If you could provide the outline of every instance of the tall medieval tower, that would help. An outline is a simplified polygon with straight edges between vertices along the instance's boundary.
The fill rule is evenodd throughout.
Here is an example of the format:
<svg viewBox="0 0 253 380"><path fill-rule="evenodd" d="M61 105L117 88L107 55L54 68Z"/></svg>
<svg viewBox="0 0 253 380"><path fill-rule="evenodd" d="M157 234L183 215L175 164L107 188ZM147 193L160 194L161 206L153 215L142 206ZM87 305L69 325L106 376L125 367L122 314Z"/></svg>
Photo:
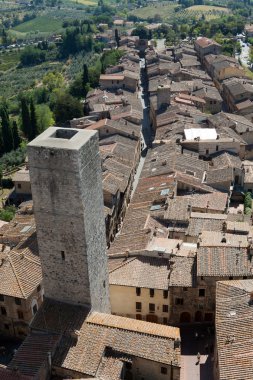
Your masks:
<svg viewBox="0 0 253 380"><path fill-rule="evenodd" d="M109 313L110 309L106 248L101 168L98 144L98 134L94 131L87 131L50 127L28 145L29 166L34 207L34 211L37 227L37 237L43 272L45 293L46 297L60 301L89 306L94 310Z"/></svg>

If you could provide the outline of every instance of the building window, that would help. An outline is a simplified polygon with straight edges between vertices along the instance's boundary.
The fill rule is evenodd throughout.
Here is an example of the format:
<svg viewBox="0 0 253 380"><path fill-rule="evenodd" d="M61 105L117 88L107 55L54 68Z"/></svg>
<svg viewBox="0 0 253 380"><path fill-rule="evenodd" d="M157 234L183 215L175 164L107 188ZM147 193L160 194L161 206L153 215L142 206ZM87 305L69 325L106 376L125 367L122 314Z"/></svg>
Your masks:
<svg viewBox="0 0 253 380"><path fill-rule="evenodd" d="M202 275L201 278L202 282L204 279L204 277Z"/></svg>
<svg viewBox="0 0 253 380"><path fill-rule="evenodd" d="M219 149L219 146L216 146L216 151L220 150Z"/></svg>
<svg viewBox="0 0 253 380"><path fill-rule="evenodd" d="M64 262L65 259L65 252L63 251L61 251L61 257Z"/></svg>
<svg viewBox="0 0 253 380"><path fill-rule="evenodd" d="M18 310L17 312L19 320L20 319L24 319L24 317L23 312Z"/></svg>
<svg viewBox="0 0 253 380"><path fill-rule="evenodd" d="M21 184L18 183L17 186L20 190L21 188Z"/></svg>
<svg viewBox="0 0 253 380"><path fill-rule="evenodd" d="M165 374L167 374L167 368L165 367L161 367L161 374L167 375Z"/></svg>
<svg viewBox="0 0 253 380"><path fill-rule="evenodd" d="M0 302L4 302L4 295L0 294Z"/></svg>
<svg viewBox="0 0 253 380"><path fill-rule="evenodd" d="M136 311L138 312L139 311L140 312L142 308L142 306L141 302L136 302Z"/></svg>
<svg viewBox="0 0 253 380"><path fill-rule="evenodd" d="M151 298L154 297L154 289L150 289L150 296Z"/></svg>
<svg viewBox="0 0 253 380"><path fill-rule="evenodd" d="M38 309L37 305L35 304L32 309L33 311L33 315L35 315Z"/></svg>
<svg viewBox="0 0 253 380"><path fill-rule="evenodd" d="M168 313L168 305L163 305L163 311L164 313Z"/></svg>
<svg viewBox="0 0 253 380"><path fill-rule="evenodd" d="M183 305L183 298L176 298L175 301L175 305Z"/></svg>
<svg viewBox="0 0 253 380"><path fill-rule="evenodd" d="M166 299L168 298L168 290L164 290L163 293L163 298Z"/></svg>
<svg viewBox="0 0 253 380"><path fill-rule="evenodd" d="M163 320L163 324L167 325L168 323L168 318L164 317Z"/></svg>
<svg viewBox="0 0 253 380"><path fill-rule="evenodd" d="M233 276L231 276L230 275L229 280L233 280Z"/></svg>
<svg viewBox="0 0 253 380"><path fill-rule="evenodd" d="M188 288L187 287L183 287L183 291L188 291Z"/></svg>
<svg viewBox="0 0 253 380"><path fill-rule="evenodd" d="M142 315L140 314L136 314L136 320L142 320Z"/></svg>
<svg viewBox="0 0 253 380"><path fill-rule="evenodd" d="M40 292L41 288L41 285L38 285L37 290L37 292Z"/></svg>
<svg viewBox="0 0 253 380"><path fill-rule="evenodd" d="M151 303L149 305L149 311L150 313L154 313L155 311L155 304Z"/></svg>
<svg viewBox="0 0 253 380"><path fill-rule="evenodd" d="M7 312L5 307L1 307L1 314L6 316L7 314Z"/></svg>
<svg viewBox="0 0 253 380"><path fill-rule="evenodd" d="M9 330L9 325L8 324L4 324L4 328L7 330Z"/></svg>
<svg viewBox="0 0 253 380"><path fill-rule="evenodd" d="M132 368L132 364L133 363L127 362L126 362L125 366L126 364L126 369L131 370Z"/></svg>
<svg viewBox="0 0 253 380"><path fill-rule="evenodd" d="M139 296L141 295L141 288L136 288L136 295Z"/></svg>
<svg viewBox="0 0 253 380"><path fill-rule="evenodd" d="M247 276L243 276L243 279L247 279Z"/></svg>
<svg viewBox="0 0 253 380"><path fill-rule="evenodd" d="M199 297L205 297L205 289L199 289Z"/></svg>
<svg viewBox="0 0 253 380"><path fill-rule="evenodd" d="M17 298L15 298L15 304L17 305L21 305L21 299Z"/></svg>

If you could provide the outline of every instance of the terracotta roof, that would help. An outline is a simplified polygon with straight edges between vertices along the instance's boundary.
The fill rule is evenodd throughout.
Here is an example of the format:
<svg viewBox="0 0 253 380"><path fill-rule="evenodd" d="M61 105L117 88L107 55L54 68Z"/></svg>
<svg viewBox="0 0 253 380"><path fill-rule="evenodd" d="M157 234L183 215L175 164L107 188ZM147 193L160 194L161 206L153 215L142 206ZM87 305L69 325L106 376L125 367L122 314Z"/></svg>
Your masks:
<svg viewBox="0 0 253 380"><path fill-rule="evenodd" d="M38 256L34 255L32 251L32 247L22 248L22 243L20 246L6 253L4 252L0 253L0 279L1 277L0 286L0 294L14 297L23 298L28 298L31 294L42 281L42 272L40 260Z"/></svg>
<svg viewBox="0 0 253 380"><path fill-rule="evenodd" d="M223 246L215 246L211 247L199 247L197 255L197 270L198 276L212 276L216 277L241 276L253 276L253 265L249 259L249 256L246 248L231 247L227 246L221 247Z"/></svg>
<svg viewBox="0 0 253 380"><path fill-rule="evenodd" d="M204 247L223 247L225 246L230 247L247 248L249 245L248 239L247 235L239 235L230 233L226 233L214 231L202 231L199 241L201 246Z"/></svg>
<svg viewBox="0 0 253 380"><path fill-rule="evenodd" d="M220 45L215 41L211 39L209 39L205 37L200 37L199 39L198 37L196 41L195 39L195 44L199 45L201 48L205 48L211 45L222 46Z"/></svg>
<svg viewBox="0 0 253 380"><path fill-rule="evenodd" d="M19 348L17 352L9 364L7 368L12 370L17 368L23 375L30 376L34 379L36 375L38 376L39 372L44 367L48 365L48 358L49 352L53 355L60 337L58 335L42 334L32 334L27 337Z"/></svg>
<svg viewBox="0 0 253 380"><path fill-rule="evenodd" d="M171 270L169 280L169 287L194 287L196 284L196 258L194 257L180 256L174 256L171 260Z"/></svg>
<svg viewBox="0 0 253 380"><path fill-rule="evenodd" d="M111 80L109 81L114 80L124 80L124 75L114 74L101 74L100 76L100 80Z"/></svg>
<svg viewBox="0 0 253 380"><path fill-rule="evenodd" d="M235 280L231 281L217 282L216 299L216 333L218 356L219 376L220 380L253 380L253 358L251 349L253 337L253 311L252 302L253 280Z"/></svg>
<svg viewBox="0 0 253 380"><path fill-rule="evenodd" d="M196 213L192 212L190 217L189 226L186 234L190 236L197 237L202 230L209 231L222 231L224 221L226 221L227 217L228 216L224 214L202 213Z"/></svg>
<svg viewBox="0 0 253 380"><path fill-rule="evenodd" d="M14 182L30 182L30 178L29 171L30 170L22 169L18 171L13 175L12 179L13 181Z"/></svg>
<svg viewBox="0 0 253 380"><path fill-rule="evenodd" d="M122 263L121 266L111 271L109 275L109 285L117 285L135 287L158 289L162 289L167 290L168 288L169 264L167 259L158 258L145 256L137 256L129 260L125 262L127 263Z"/></svg>

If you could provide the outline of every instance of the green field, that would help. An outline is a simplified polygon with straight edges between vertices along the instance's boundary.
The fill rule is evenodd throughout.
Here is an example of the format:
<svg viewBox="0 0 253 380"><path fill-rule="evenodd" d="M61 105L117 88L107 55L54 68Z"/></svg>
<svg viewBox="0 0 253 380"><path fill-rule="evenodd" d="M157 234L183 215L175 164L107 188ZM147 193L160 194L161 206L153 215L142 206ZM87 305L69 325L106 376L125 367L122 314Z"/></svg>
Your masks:
<svg viewBox="0 0 253 380"><path fill-rule="evenodd" d="M12 30L23 33L37 32L39 33L48 32L48 33L60 31L62 27L62 19L56 17L52 17L44 15L37 17L33 19L18 25Z"/></svg>
<svg viewBox="0 0 253 380"><path fill-rule="evenodd" d="M197 5L181 10L182 11L176 13L176 17L178 20L183 19L187 19L187 18L191 19L195 18L199 19L203 17L204 14L206 20L209 20L221 17L223 15L230 13L229 9L225 7L210 6L204 5Z"/></svg>
<svg viewBox="0 0 253 380"><path fill-rule="evenodd" d="M97 5L97 1L96 0L92 1L94 0L69 0L75 3L76 4L80 4L90 6L95 6Z"/></svg>
<svg viewBox="0 0 253 380"><path fill-rule="evenodd" d="M175 8L179 7L178 6L177 4L173 3L164 3L160 4L156 4L145 7L139 8L128 13L134 15L137 17L141 19L146 20L155 16L156 15L158 15L164 20L172 18L175 13Z"/></svg>
<svg viewBox="0 0 253 380"><path fill-rule="evenodd" d="M20 55L21 53L16 51L14 52L9 52L1 53L0 56L0 71L6 71L14 67L19 63Z"/></svg>

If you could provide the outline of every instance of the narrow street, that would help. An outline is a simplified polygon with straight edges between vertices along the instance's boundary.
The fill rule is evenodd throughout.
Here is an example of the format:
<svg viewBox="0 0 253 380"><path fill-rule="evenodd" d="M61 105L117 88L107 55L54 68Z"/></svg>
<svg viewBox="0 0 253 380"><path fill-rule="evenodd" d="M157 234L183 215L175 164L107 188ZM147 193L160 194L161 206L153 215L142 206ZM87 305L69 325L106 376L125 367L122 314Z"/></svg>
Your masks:
<svg viewBox="0 0 253 380"><path fill-rule="evenodd" d="M214 337L211 332L213 328L203 325L201 326L184 326L180 328L181 338L182 342L181 351L182 352L181 359L181 369L180 380L213 380L213 357ZM197 354L200 353L200 361L198 364Z"/></svg>
<svg viewBox="0 0 253 380"><path fill-rule="evenodd" d="M146 155L151 142L152 142L152 132L150 124L149 115L149 101L147 91L147 82L145 70L145 62L143 58L140 62L141 76L140 90L138 95L141 101L143 111L142 130L142 134L141 138L143 146L139 163L132 186L133 186L131 197L132 198L137 186L140 176L145 160Z"/></svg>

